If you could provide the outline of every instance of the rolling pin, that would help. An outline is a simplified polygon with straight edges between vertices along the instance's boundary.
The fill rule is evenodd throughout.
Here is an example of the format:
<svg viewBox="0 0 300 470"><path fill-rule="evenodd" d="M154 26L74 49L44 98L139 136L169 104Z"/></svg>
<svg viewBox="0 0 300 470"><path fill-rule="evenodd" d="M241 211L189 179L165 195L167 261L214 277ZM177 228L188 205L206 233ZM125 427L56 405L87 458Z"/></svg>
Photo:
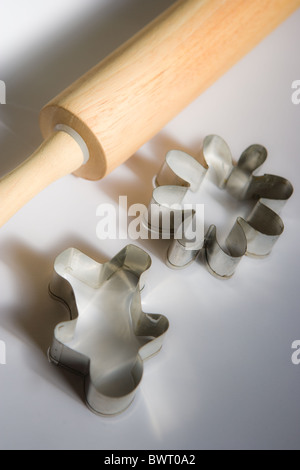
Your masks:
<svg viewBox="0 0 300 470"><path fill-rule="evenodd" d="M300 4L300 0L179 0L155 20L46 105L40 112L40 126L44 141L34 154L16 169L0 180L0 226L6 223L20 208L51 183L70 173L91 180L101 179L134 154L139 148L156 134L172 119L291 14Z"/></svg>

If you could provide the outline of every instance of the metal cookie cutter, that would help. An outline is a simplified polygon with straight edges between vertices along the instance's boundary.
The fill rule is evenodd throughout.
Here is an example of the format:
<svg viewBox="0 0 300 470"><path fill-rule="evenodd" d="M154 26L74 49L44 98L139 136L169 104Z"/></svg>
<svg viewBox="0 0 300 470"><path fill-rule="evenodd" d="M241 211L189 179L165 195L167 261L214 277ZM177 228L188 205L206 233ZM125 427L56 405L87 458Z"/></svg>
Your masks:
<svg viewBox="0 0 300 470"><path fill-rule="evenodd" d="M208 168L203 166L191 156L184 152L177 150L172 150L167 153L165 161L160 171L153 181L154 189L151 202L148 208L148 212L144 214L144 224L148 230L152 232L152 238L159 238L168 239L172 238L181 239L186 238L190 227L197 222L196 213L193 205L182 207L182 202L189 191L196 192L200 187ZM199 235L196 240L189 240L190 244L193 244L193 248L198 250L203 244L203 236L199 239ZM181 238L179 235L179 231L183 231Z"/></svg>
<svg viewBox="0 0 300 470"><path fill-rule="evenodd" d="M86 403L93 412L103 415L115 415L125 410L132 402L143 375L143 361L159 352L169 325L167 318L158 314L146 314L142 311L140 290L143 286L143 275L151 267L151 259L147 253L133 245L128 245L110 261L101 265L73 247L67 250L56 259L53 276L49 289L52 297L63 302L69 310L71 320L58 324L55 329L53 341L49 351L49 361L78 373L84 377Z"/></svg>
<svg viewBox="0 0 300 470"><path fill-rule="evenodd" d="M267 151L262 145L252 145L245 150L236 165L233 163L232 154L227 144L220 136L210 135L205 138L203 146L203 155L204 167L189 155L179 151L174 150L168 153L161 169L155 180L156 187L153 192L153 197L145 218L150 229L161 233L162 216L154 218L157 222L152 227L152 215L154 211L160 214L172 211L171 204L178 203L176 219L180 224L180 216L182 221L181 231L176 230L170 231L172 241L167 254L167 264L174 268L184 268L201 255L210 272L218 277L227 278L232 276L244 255L262 257L268 255L285 228L279 215L281 210L294 191L289 180L273 175L256 176L252 173L263 164L267 157ZM217 239L217 229L215 225L211 225L205 235L201 233L193 240L186 236L191 225L195 223L197 216L193 210L188 213L180 206L189 190L196 192L207 173L208 169L218 187L225 190L238 200L255 200L255 206L247 218L238 217L225 242L225 248L221 247ZM182 229L185 222L189 221L187 230Z"/></svg>

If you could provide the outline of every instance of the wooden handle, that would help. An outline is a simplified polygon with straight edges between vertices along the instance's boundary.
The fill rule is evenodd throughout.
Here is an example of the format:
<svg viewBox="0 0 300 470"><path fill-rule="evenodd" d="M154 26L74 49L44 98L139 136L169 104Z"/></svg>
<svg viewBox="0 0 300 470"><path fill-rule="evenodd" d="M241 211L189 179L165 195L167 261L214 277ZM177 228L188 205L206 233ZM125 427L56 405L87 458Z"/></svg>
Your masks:
<svg viewBox="0 0 300 470"><path fill-rule="evenodd" d="M81 168L77 174L88 179L98 179L103 177L131 156L184 108L259 42L300 5L300 0L180 0L142 31L53 100L42 110L40 119L41 129L44 137L48 137L56 124L63 123L72 127L83 137L89 147L91 156L89 164Z"/></svg>
<svg viewBox="0 0 300 470"><path fill-rule="evenodd" d="M20 207L51 182L69 172L93 180L103 177L131 156L170 120L233 65L300 5L300 0L179 0L161 16L45 106L40 113L40 128L46 141L26 163L0 181L0 225L6 222ZM77 132L86 143L90 156L89 162L82 166L83 156L79 145L66 132L56 132L57 125L68 126Z"/></svg>
<svg viewBox="0 0 300 470"><path fill-rule="evenodd" d="M80 146L67 132L55 132L42 144L32 156L16 169L3 178L0 182L0 226L4 225L16 212L47 186L60 178L73 172L81 166L84 160L84 156Z"/></svg>

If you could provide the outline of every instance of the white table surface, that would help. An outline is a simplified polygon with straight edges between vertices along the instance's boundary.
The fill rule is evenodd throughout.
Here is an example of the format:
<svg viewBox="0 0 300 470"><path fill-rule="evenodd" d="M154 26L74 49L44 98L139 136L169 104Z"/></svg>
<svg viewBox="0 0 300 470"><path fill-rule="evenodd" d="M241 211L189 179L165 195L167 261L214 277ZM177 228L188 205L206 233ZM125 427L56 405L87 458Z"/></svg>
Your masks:
<svg viewBox="0 0 300 470"><path fill-rule="evenodd" d="M292 103L292 82L300 78L299 44L300 40L300 14L299 10L137 152L133 157L104 180L91 183L70 175L43 191L0 230L0 339L6 348L6 365L0 365L0 449L193 449L300 448L300 366L293 365L291 344L300 339L299 222L299 196L300 106ZM150 254L153 262L143 300L144 311L164 314L170 319L170 328L161 353L146 363L143 380L132 406L120 416L108 419L95 416L85 406L78 378L48 363L46 353L51 343L54 326L66 317L65 311L48 296L48 285L56 256L66 248L74 246L101 262L108 260L132 240L98 240L96 208L103 203L113 203L117 207L119 195L127 195L130 203L148 203L151 195L151 182L167 151L175 147L184 148L196 157L206 134L220 134L229 144L236 159L249 144L258 143L264 144L270 153L262 171L284 176L292 182L296 191L282 213L285 230L269 257L262 260L244 258L233 278L227 281L216 280L197 262L184 271L173 271L166 267L162 259L165 245L155 241L139 241L135 243ZM0 175L4 174L25 159L41 141L38 123L39 108L49 99L106 55L170 4L172 0L53 0L49 2L12 0L1 2L1 32L0 77L7 85L7 104L0 107ZM234 209L212 200L205 208L210 221L224 228Z"/></svg>

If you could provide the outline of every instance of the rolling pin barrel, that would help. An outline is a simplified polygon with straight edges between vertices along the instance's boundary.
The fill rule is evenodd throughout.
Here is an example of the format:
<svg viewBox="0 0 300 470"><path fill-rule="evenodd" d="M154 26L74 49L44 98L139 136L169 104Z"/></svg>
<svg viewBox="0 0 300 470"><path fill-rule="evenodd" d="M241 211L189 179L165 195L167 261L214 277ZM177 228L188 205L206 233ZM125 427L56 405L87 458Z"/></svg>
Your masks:
<svg viewBox="0 0 300 470"><path fill-rule="evenodd" d="M50 102L42 110L40 116L40 127L46 143L17 170L0 181L0 226L4 223L31 198L55 179L71 172L87 179L94 180L102 178L130 157L165 125L265 37L299 6L300 0L179 0L163 14ZM85 165L81 146L65 131L69 128L76 132L84 141L88 149L89 160ZM30 191L24 190L31 181ZM33 185L36 175L39 181ZM63 131L57 126L65 126ZM16 188L21 184L22 190Z"/></svg>

